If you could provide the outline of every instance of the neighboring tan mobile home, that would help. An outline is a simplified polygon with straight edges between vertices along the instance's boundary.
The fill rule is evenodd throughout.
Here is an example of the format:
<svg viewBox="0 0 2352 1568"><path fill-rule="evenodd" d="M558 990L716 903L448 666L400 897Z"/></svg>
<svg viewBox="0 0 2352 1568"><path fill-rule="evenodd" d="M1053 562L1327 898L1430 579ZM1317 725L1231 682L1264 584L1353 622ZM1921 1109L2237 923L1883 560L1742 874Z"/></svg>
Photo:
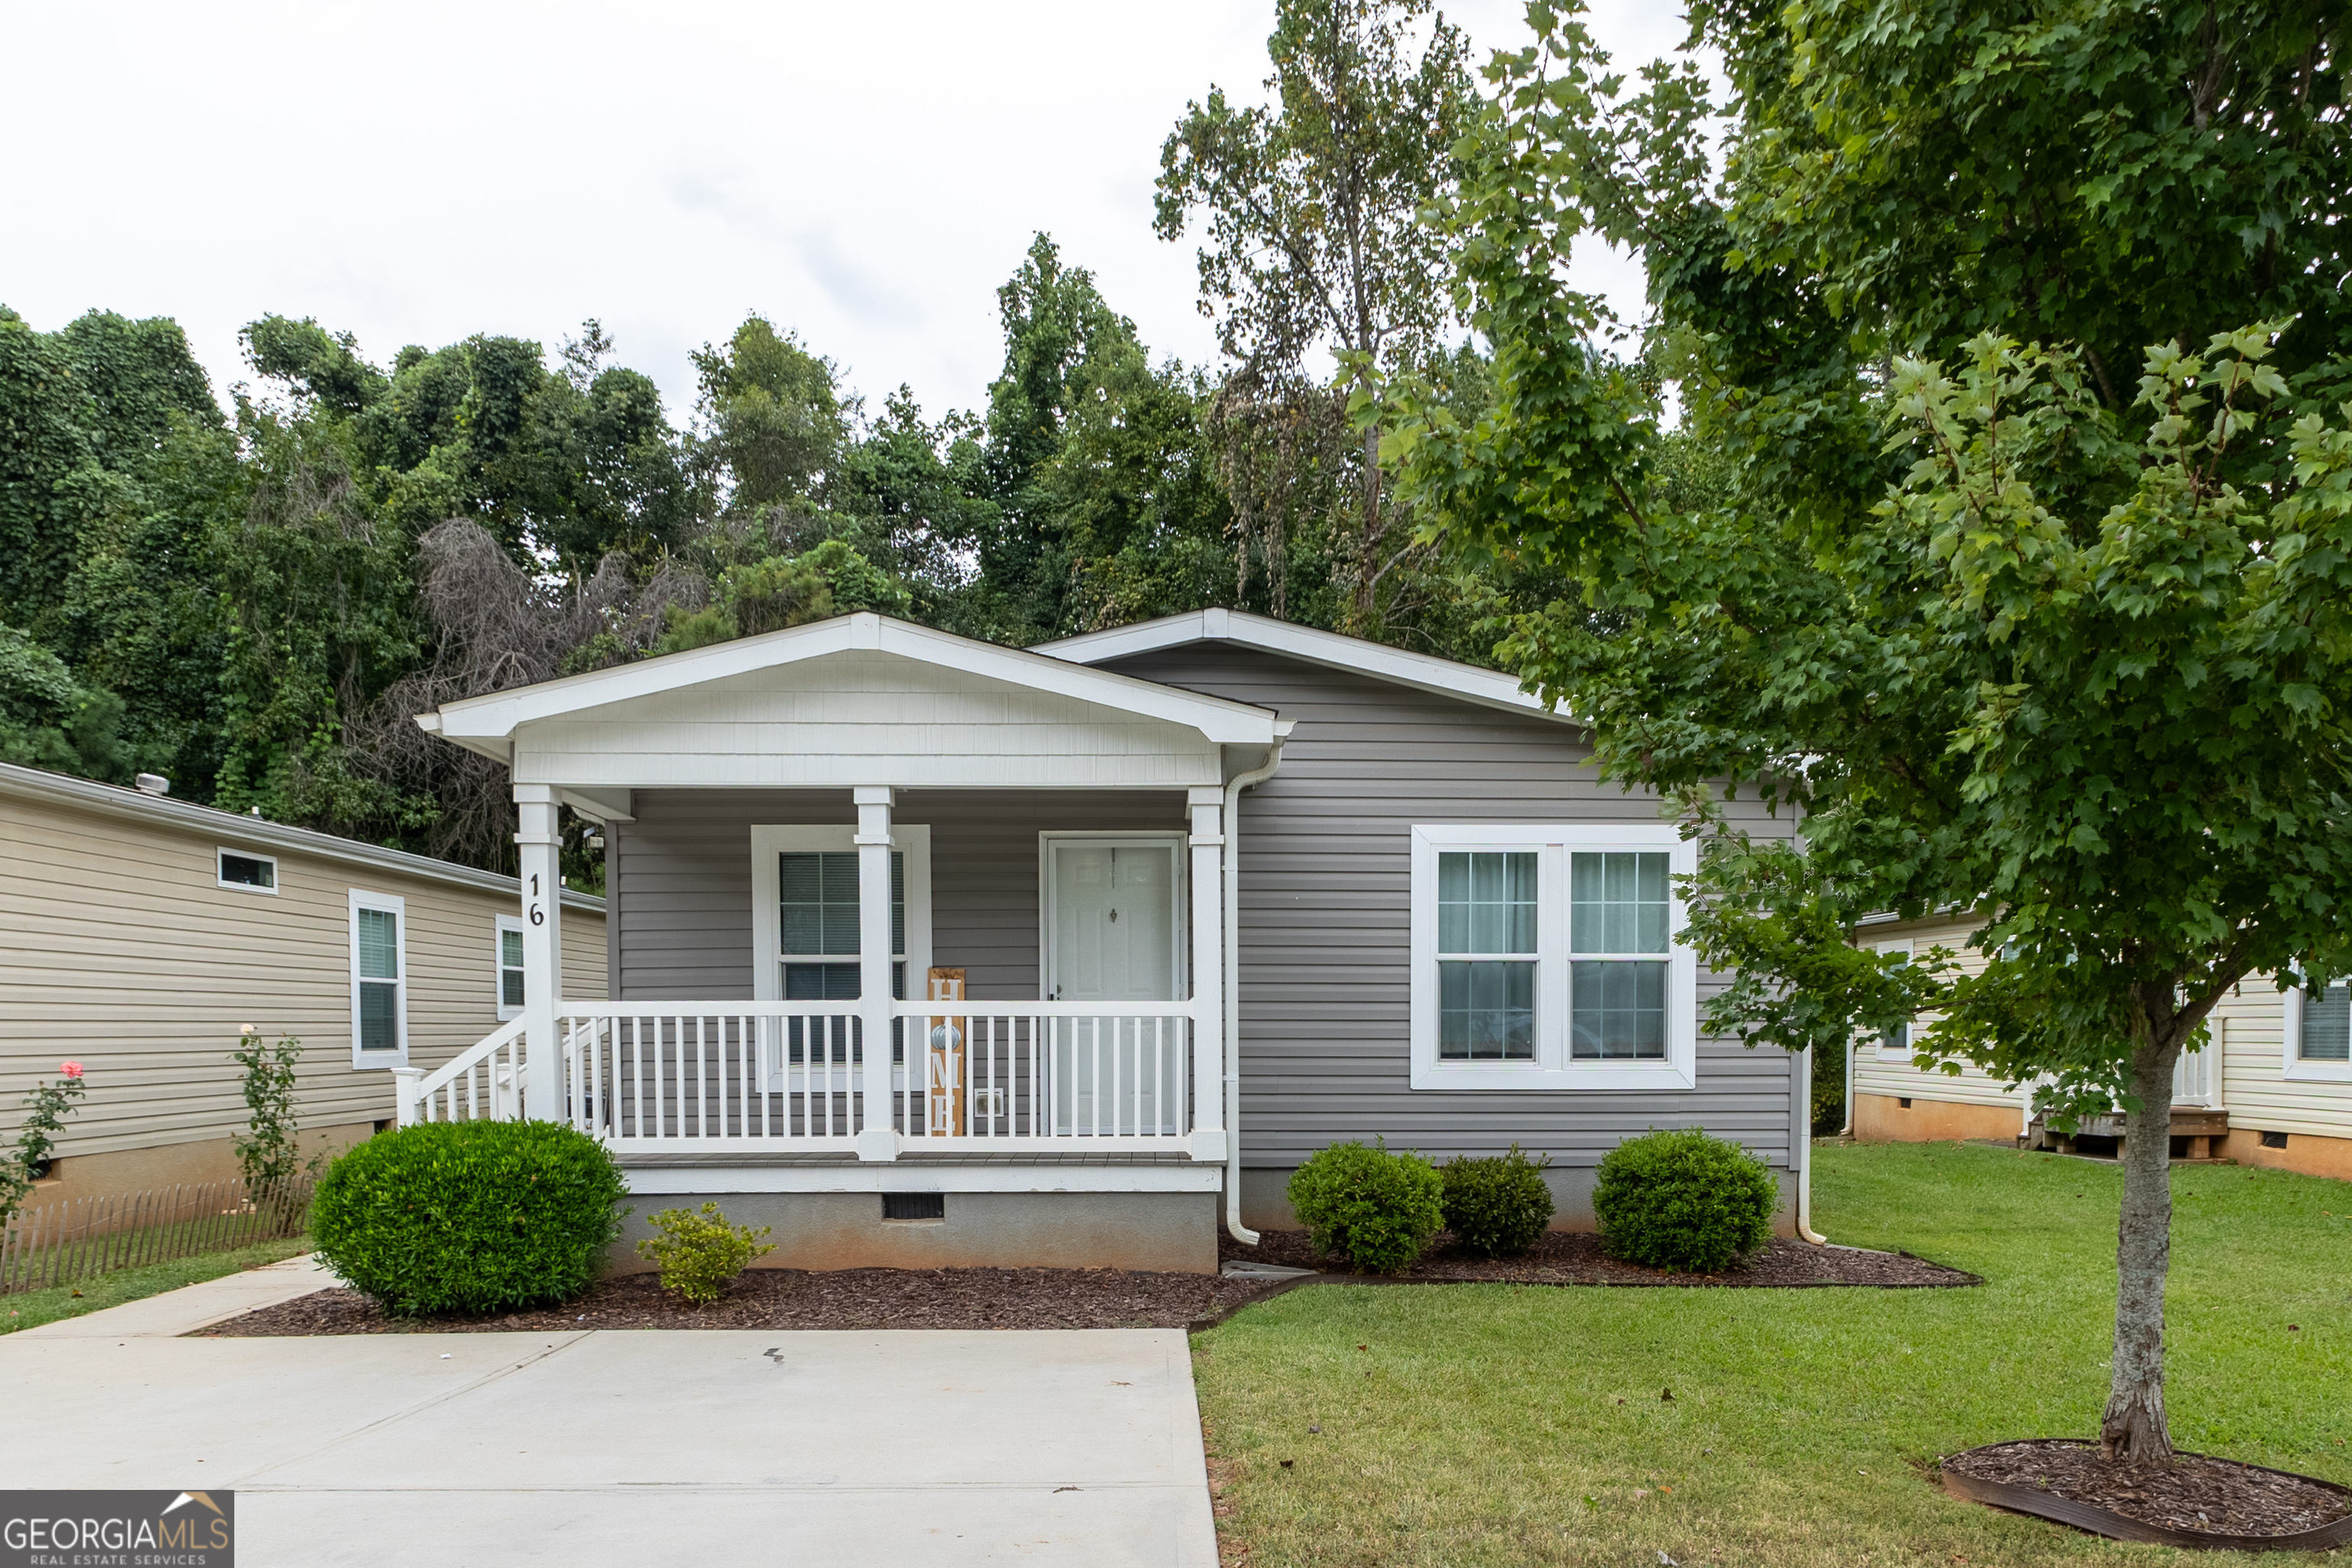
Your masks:
<svg viewBox="0 0 2352 1568"><path fill-rule="evenodd" d="M1701 1127L1749 1146L1781 1175L1794 1225L1807 1146L1803 1060L1698 1034L1698 999L1717 983L1674 938L1683 916L1670 879L1694 855L1649 795L1599 782L1585 732L1497 673L1242 614L1214 609L1019 651L861 614L454 703L418 720L429 731L510 768L527 877L554 865L554 815L564 805L605 824L608 911L611 999L553 983L583 939L567 915L525 932L538 1005L436 1071L404 1074L404 1118L524 1114L568 1120L606 1141L628 1173L637 1213L716 1199L737 1221L775 1227L771 1266L1047 1264L1213 1269L1219 1228L1290 1224L1284 1184L1301 1161L1334 1141L1376 1139L1435 1158L1521 1148L1549 1157L1561 1226L1590 1226L1593 1167L1620 1141L1654 1127ZM1733 808L1756 831L1786 831L1750 805Z"/></svg>
<svg viewBox="0 0 2352 1568"><path fill-rule="evenodd" d="M289 1034L303 1040L297 1110L307 1148L339 1149L394 1119L394 1068L436 1068L520 1010L524 982L519 953L526 908L514 879L130 789L0 763L0 1141L13 1138L26 1090L70 1058L85 1066L87 1091L59 1142L60 1155L37 1203L236 1176L230 1138L247 1126L239 1068L229 1059L244 1024L270 1042ZM605 994L602 900L566 892L563 911L581 935L562 976L567 995Z"/></svg>
<svg viewBox="0 0 2352 1568"><path fill-rule="evenodd" d="M2322 995L2279 987L2270 974L2241 982L2214 1009L2207 1050L2184 1054L2175 1077L2175 1154L2232 1159L2240 1163L2352 1180L2352 998L2340 982ZM2011 1088L1969 1066L1956 1076L1917 1068L1907 1035L1858 1041L1853 1050L1851 1121L1854 1136L1865 1142L1983 1139L2051 1143L2055 1136L2032 1118L2028 1088ZM1884 921L1864 926L1855 941L1882 952L1924 953L1937 944L1954 951L1965 971L1980 972L1986 955L1967 947L1967 938L1984 922L1971 916L1905 922Z"/></svg>

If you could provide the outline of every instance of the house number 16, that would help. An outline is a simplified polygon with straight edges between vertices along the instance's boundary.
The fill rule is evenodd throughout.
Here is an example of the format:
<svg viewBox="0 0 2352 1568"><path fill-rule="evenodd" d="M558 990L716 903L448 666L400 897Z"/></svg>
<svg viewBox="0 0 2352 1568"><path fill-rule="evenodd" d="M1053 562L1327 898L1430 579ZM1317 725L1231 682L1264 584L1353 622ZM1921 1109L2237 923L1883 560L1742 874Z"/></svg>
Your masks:
<svg viewBox="0 0 2352 1568"><path fill-rule="evenodd" d="M536 900L540 893L540 877L535 873L530 877L531 896L534 900L529 909L529 922L535 926L543 925L546 920L544 910Z"/></svg>

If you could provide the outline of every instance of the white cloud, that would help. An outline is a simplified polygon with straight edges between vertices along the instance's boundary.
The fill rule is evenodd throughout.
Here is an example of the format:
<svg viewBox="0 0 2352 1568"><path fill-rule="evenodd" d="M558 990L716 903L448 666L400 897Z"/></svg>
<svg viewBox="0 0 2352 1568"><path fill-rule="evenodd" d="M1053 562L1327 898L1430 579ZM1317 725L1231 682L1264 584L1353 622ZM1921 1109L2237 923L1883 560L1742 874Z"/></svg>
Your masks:
<svg viewBox="0 0 2352 1568"><path fill-rule="evenodd" d="M420 3L390 9L266 4L72 5L0 0L12 63L0 112L12 188L0 208L0 300L47 330L92 307L179 319L221 391L241 375L236 329L264 311L316 316L383 363L409 342L436 346L481 331L535 336L551 350L587 316L602 319L625 363L654 375L682 418L693 388L688 352L757 310L843 363L870 402L906 381L930 413L979 405L1002 357L995 292L1038 229L1051 233L1160 353L1213 358L1213 331L1195 310L1192 248L1152 237L1151 191L1160 143L1185 104L1214 84L1253 95L1265 72L1266 0L1206 0L1180 11L1073 0L881 5ZM1612 0L1594 25L1630 63L1680 40L1675 11ZM1524 40L1516 0L1447 5L1481 49ZM1639 311L1639 268L1599 256L1579 263L1576 279Z"/></svg>

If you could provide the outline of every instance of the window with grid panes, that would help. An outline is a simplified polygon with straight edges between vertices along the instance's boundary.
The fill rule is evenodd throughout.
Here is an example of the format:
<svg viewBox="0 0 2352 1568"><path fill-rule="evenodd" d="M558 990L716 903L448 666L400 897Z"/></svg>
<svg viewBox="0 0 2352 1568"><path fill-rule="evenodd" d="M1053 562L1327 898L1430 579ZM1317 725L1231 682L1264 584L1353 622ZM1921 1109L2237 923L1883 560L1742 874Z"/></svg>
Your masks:
<svg viewBox="0 0 2352 1568"><path fill-rule="evenodd" d="M2301 998L2301 1026L2297 1055L2302 1061L2352 1064L2352 990L2344 983L2331 984L2323 992L2305 986Z"/></svg>
<svg viewBox="0 0 2352 1568"><path fill-rule="evenodd" d="M1667 853L1645 851L1577 851L1570 855L1570 1047L1572 1060L1663 1060L1667 1055L1667 995L1670 967L1671 890Z"/></svg>
<svg viewBox="0 0 2352 1568"><path fill-rule="evenodd" d="M862 991L857 852L854 851L782 851L779 858L779 926L783 998L788 1001L857 1001ZM904 851L891 853L892 995L898 1000L906 996L906 907ZM804 1047L797 1022L790 1032L790 1059L802 1060ZM893 1061L903 1060L903 1043L894 1022Z"/></svg>
<svg viewBox="0 0 2352 1568"><path fill-rule="evenodd" d="M1462 1061L1532 1061L1535 1057L1535 985L1538 948L1538 858L1537 852L1446 851L1438 856L1439 1058Z"/></svg>

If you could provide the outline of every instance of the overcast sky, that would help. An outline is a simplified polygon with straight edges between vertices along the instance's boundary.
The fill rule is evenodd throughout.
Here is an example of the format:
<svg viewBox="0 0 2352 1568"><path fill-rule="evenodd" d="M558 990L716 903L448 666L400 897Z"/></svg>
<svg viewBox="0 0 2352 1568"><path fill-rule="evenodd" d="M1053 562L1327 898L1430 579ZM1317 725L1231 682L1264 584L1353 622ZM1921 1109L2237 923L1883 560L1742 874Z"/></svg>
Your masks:
<svg viewBox="0 0 2352 1568"><path fill-rule="evenodd" d="M439 346L478 331L532 336L551 351L588 316L601 318L623 362L655 376L682 422L693 396L688 352L757 310L839 362L870 404L904 381L931 415L981 404L1002 357L994 296L1037 230L1048 231L1160 355L1213 359L1213 337L1196 310L1192 246L1155 240L1150 225L1159 146L1186 104L1213 85L1257 98L1272 0L1194 0L1182 6L1053 0L970 4L408 4L397 7L238 3L85 5L0 0L12 62L0 108L10 187L0 202L0 300L47 331L93 307L178 319L221 394L244 376L236 331L262 312L315 316L382 365L405 342ZM1628 66L1679 41L1679 6L1601 0L1594 29ZM1526 40L1518 0L1476 0L1445 8L1484 52ZM1604 258L1580 267L1580 281L1638 310L1639 271Z"/></svg>

